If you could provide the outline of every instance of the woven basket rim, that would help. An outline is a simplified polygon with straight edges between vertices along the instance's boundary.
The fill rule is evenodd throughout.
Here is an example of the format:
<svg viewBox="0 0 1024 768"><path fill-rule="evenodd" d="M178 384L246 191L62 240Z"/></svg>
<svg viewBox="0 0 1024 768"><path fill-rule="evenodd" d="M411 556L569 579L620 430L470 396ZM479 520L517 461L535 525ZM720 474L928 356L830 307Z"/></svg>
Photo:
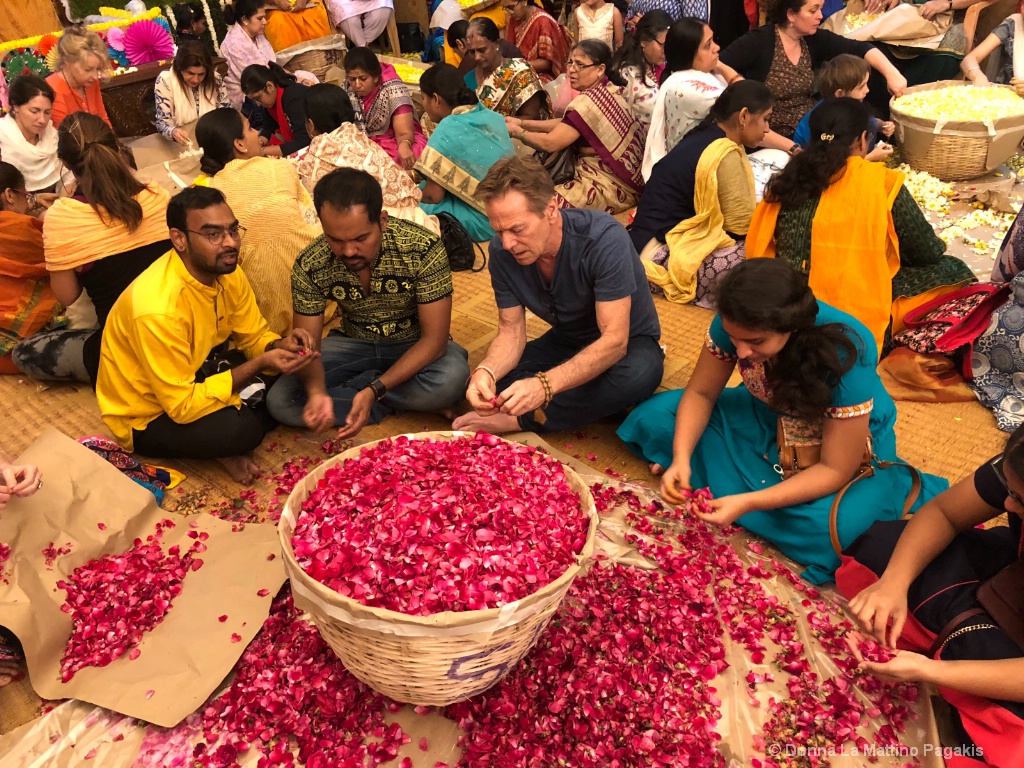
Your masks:
<svg viewBox="0 0 1024 768"><path fill-rule="evenodd" d="M391 436L353 447L329 459L318 466L296 485L285 502L278 525L278 536L287 573L324 602L335 603L349 613L425 629L466 626L498 620L503 612L507 613L511 605L521 608L527 608L568 587L592 557L598 524L596 505L588 485L572 467L560 462L568 480L578 482L581 491L581 503L589 519L587 538L572 564L554 580L519 600L497 608L463 611L447 611L421 616L414 616L387 609L367 606L328 587L307 574L296 561L290 541L292 530L288 522L288 515L297 519L296 510L301 511L301 505L307 496L306 486L313 486L330 468L356 456L362 450L384 441L404 437L415 439L451 439L461 437L473 437L475 433L460 431L431 431ZM523 445L499 436L494 436L503 441Z"/></svg>

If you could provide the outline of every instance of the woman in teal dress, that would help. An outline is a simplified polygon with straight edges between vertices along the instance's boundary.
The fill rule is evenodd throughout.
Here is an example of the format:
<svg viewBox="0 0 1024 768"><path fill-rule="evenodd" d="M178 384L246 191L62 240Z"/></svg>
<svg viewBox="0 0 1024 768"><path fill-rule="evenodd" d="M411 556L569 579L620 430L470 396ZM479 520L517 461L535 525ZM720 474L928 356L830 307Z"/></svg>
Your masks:
<svg viewBox="0 0 1024 768"><path fill-rule="evenodd" d="M708 486L714 496L712 513L701 517L721 527L734 523L771 541L789 557L807 566L802 576L815 584L831 581L840 561L829 540L829 518L834 496L855 476L870 436L876 458L897 461L895 436L896 408L876 373L877 355L872 333L857 319L816 300L802 275L782 260L758 260L743 262L724 277L719 284L719 306L687 389L660 393L634 409L617 432L633 452L665 470L660 491L667 502L680 504L682 490ZM840 505L837 524L840 543L848 546L877 520L898 520L912 485L912 472L902 467L879 470L849 487ZM784 420L787 433L821 445L820 462L784 480L778 465L777 431L779 418ZM914 508L948 487L946 479L922 474L923 486ZM725 388L738 363L744 385Z"/></svg>
<svg viewBox="0 0 1024 768"><path fill-rule="evenodd" d="M475 242L489 241L494 235L481 203L476 198L477 186L495 162L515 152L503 117L480 104L476 95L467 85L454 66L437 63L422 75L419 86L423 96L424 110L436 125L414 169L424 178L421 208L429 215L447 212L459 220Z"/></svg>

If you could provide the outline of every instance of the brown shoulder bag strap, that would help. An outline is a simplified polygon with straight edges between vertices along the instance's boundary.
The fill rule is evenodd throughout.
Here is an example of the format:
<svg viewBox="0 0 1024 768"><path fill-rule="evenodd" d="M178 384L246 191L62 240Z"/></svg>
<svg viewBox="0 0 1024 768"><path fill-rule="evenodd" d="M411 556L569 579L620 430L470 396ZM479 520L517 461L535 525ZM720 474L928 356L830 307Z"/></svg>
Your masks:
<svg viewBox="0 0 1024 768"><path fill-rule="evenodd" d="M857 475L836 494L831 507L829 522L829 533L832 546L837 556L842 557L842 546L839 538L837 521L840 503L850 487L860 480L875 475L875 468L871 465L865 465L859 469ZM881 470L902 466L910 470L912 477L912 487L904 503L902 516L906 518L921 492L921 477L919 471L911 465L901 462L877 461L878 467Z"/></svg>

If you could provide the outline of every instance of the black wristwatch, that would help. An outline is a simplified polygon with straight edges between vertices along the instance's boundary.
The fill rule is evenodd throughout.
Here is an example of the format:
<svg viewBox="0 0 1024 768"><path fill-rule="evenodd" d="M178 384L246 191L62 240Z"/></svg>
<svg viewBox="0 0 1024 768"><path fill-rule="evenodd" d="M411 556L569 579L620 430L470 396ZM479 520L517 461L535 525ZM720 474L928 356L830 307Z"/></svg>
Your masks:
<svg viewBox="0 0 1024 768"><path fill-rule="evenodd" d="M369 384L369 386L373 392L376 400L379 401L387 394L387 388L380 379L376 379Z"/></svg>

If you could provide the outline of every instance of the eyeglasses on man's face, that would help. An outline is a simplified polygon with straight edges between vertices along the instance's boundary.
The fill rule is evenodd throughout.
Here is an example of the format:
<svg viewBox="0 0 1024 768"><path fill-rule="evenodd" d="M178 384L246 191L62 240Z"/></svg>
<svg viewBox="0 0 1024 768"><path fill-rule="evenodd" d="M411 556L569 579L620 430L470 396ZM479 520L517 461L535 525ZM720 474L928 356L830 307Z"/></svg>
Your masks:
<svg viewBox="0 0 1024 768"><path fill-rule="evenodd" d="M225 228L214 228L216 227L205 228L201 231L189 230L185 231L205 237L213 246L220 246L228 236L235 240L240 240L247 230L238 224Z"/></svg>

